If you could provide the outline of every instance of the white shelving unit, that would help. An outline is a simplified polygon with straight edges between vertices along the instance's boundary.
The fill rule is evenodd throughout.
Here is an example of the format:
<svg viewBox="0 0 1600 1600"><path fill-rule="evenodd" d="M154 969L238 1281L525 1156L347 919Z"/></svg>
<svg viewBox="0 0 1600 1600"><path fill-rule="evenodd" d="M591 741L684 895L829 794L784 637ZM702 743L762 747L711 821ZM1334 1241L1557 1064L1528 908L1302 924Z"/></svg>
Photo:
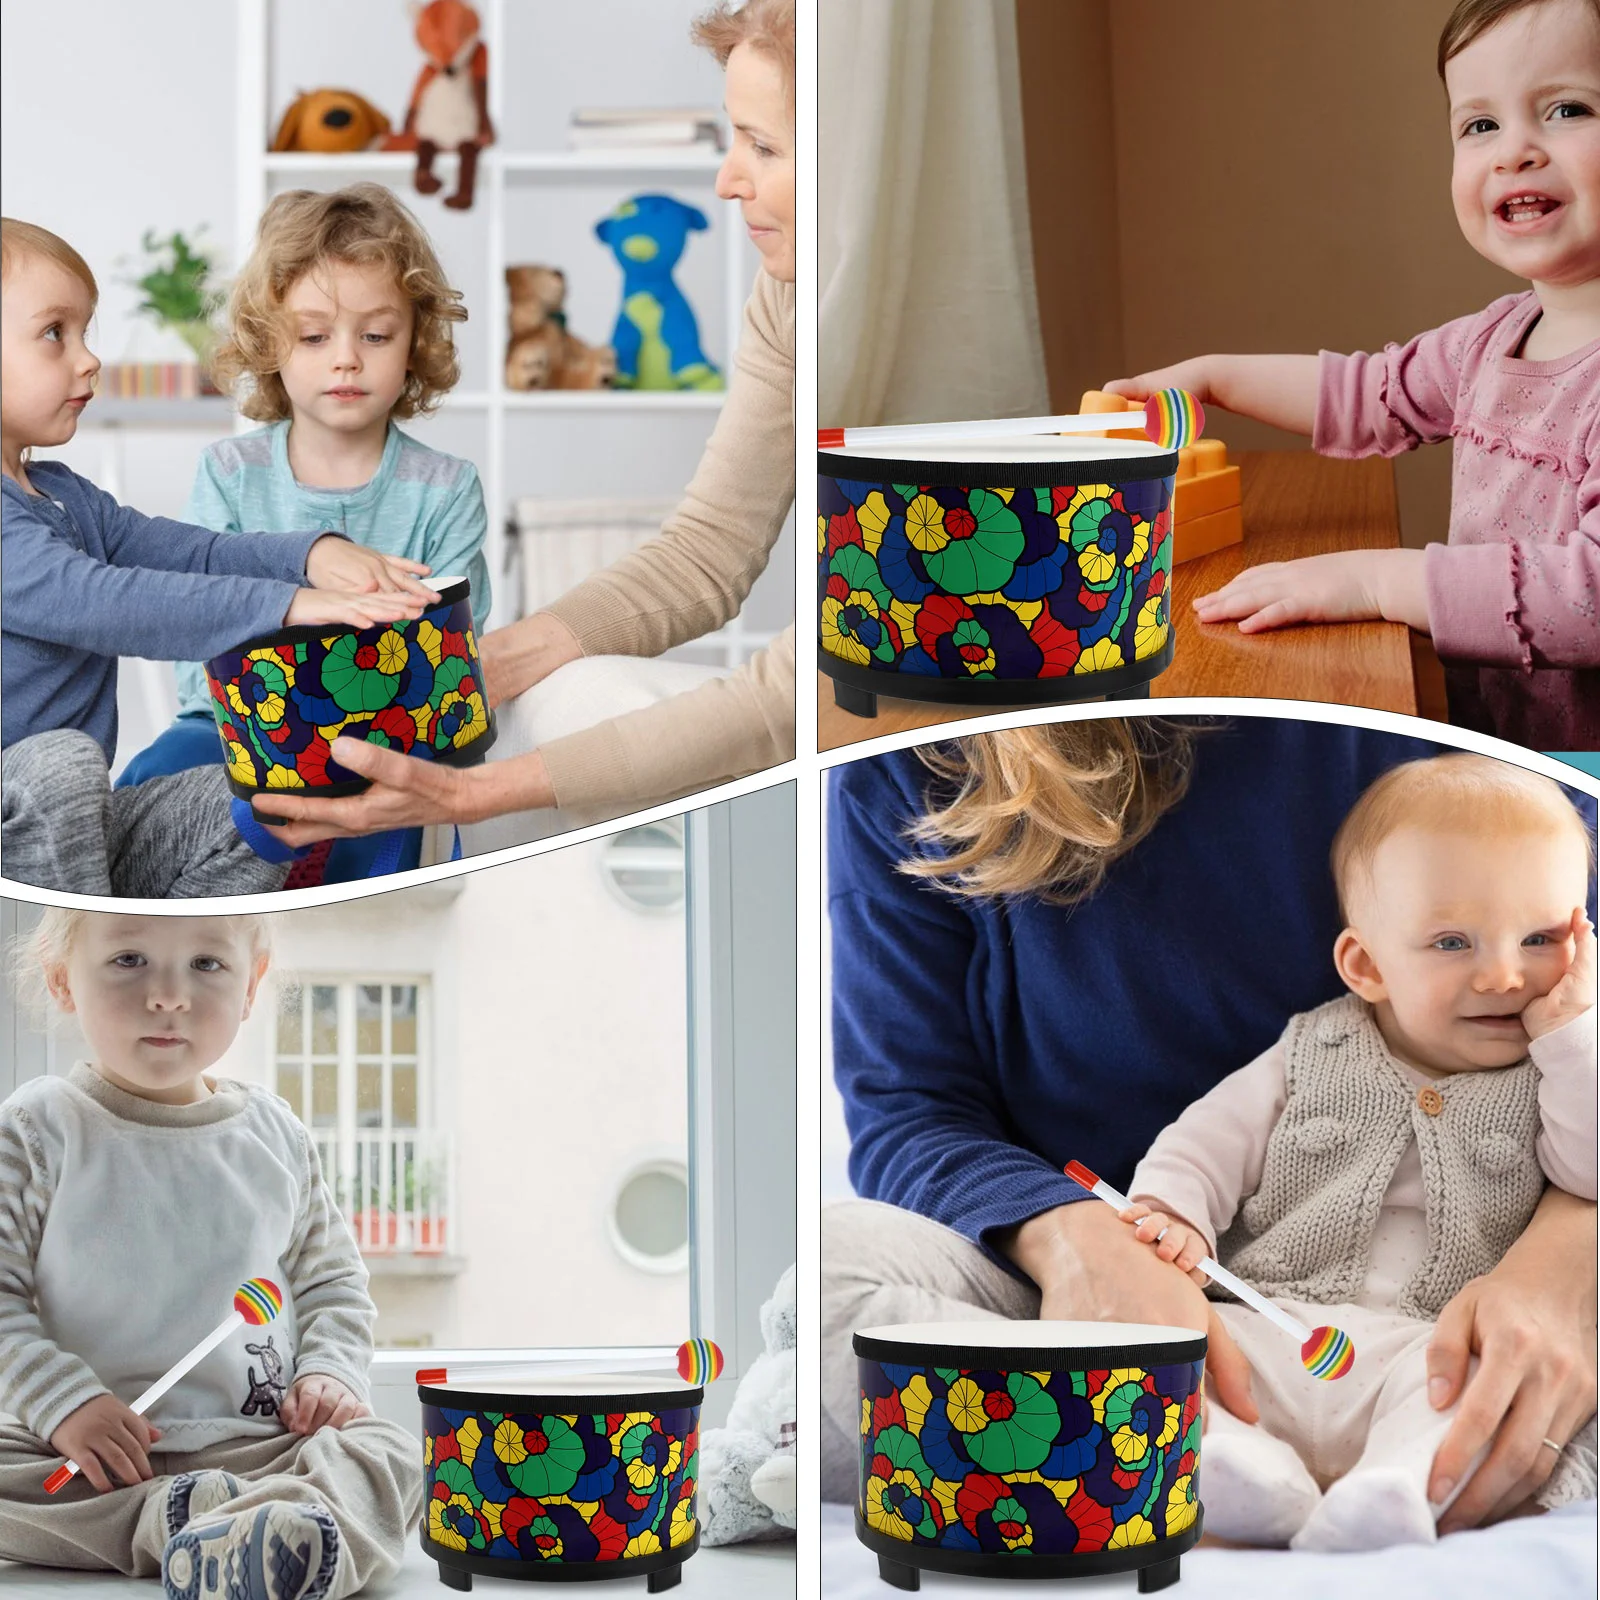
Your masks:
<svg viewBox="0 0 1600 1600"><path fill-rule="evenodd" d="M483 208L486 234L481 283L461 283L488 337L488 387L451 393L441 413L480 413L484 422L484 452L476 459L489 511L491 572L502 571L503 529L511 499L507 436L509 419L526 411L587 419L626 413L667 415L716 411L724 400L722 392L559 391L511 392L503 387L503 346L508 312L504 274L507 263L507 212L515 191L530 185L583 184L614 179L620 185L664 176L705 188L701 204L713 221L710 236L720 251L724 325L722 366L726 372L740 334L743 306L756 266L735 202L718 202L711 188L722 157L711 149L621 152L513 150L496 143L480 155L474 206ZM247 256L262 211L276 186L299 177L314 181L371 179L392 185L415 210L420 206L411 181L415 157L407 152L366 152L343 155L273 153L264 148L287 89L272 83L272 0L237 0L235 259ZM476 0L490 54L489 104L499 134L507 87L507 0ZM737 665L774 635L745 629L737 617L714 638L727 665ZM496 592L494 621L510 621L517 609L501 583ZM443 156L438 169L447 184L454 180L454 156ZM683 463L682 483L688 483L695 461Z"/></svg>

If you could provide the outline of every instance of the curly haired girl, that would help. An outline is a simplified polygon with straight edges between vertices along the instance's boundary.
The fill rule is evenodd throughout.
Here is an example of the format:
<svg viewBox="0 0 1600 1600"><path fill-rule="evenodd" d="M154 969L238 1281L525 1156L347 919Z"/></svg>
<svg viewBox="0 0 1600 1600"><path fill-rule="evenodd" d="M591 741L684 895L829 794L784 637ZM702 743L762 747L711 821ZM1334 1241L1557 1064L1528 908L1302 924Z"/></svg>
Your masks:
<svg viewBox="0 0 1600 1600"><path fill-rule="evenodd" d="M328 194L299 189L276 196L262 216L254 249L232 287L227 337L214 362L219 382L235 391L242 413L266 426L218 441L203 452L187 508L187 520L221 532L325 526L375 550L425 563L435 575L465 575L471 582L474 623L481 629L490 607L490 582L482 547L488 523L478 474L472 464L419 443L395 423L432 412L460 376L451 327L467 315L422 227L388 188L361 182ZM130 783L220 759L203 671L196 663L177 668L180 708L177 722L131 762L121 782ZM330 882L343 875L330 863Z"/></svg>

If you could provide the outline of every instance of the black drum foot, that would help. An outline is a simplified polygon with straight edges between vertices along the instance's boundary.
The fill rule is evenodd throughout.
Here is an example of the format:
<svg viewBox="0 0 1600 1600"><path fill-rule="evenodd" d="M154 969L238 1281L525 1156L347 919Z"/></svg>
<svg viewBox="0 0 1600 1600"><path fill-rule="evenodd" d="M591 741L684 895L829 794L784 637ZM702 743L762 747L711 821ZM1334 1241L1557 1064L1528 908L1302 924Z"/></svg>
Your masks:
<svg viewBox="0 0 1600 1600"><path fill-rule="evenodd" d="M1115 701L1146 699L1150 697L1150 683L1147 681L1133 687L1109 693L1104 697L1108 702Z"/></svg>
<svg viewBox="0 0 1600 1600"><path fill-rule="evenodd" d="M663 1592L680 1584L682 1577L682 1562L660 1569L647 1575L647 1592L653 1594Z"/></svg>
<svg viewBox="0 0 1600 1600"><path fill-rule="evenodd" d="M1138 1592L1142 1594L1152 1593L1178 1583L1180 1576L1180 1557L1175 1557L1143 1567L1138 1571Z"/></svg>
<svg viewBox="0 0 1600 1600"><path fill-rule="evenodd" d="M833 683L833 691L836 704L846 712L864 718L875 718L877 714L877 694L860 689L835 679Z"/></svg>
<svg viewBox="0 0 1600 1600"><path fill-rule="evenodd" d="M917 1592L920 1587L920 1571L915 1567L894 1561L886 1556L879 1554L878 1563L880 1579L890 1586L906 1592Z"/></svg>
<svg viewBox="0 0 1600 1600"><path fill-rule="evenodd" d="M438 1571L441 1582L448 1587L463 1592L469 1592L472 1588L472 1576L469 1572L458 1570L440 1563Z"/></svg>

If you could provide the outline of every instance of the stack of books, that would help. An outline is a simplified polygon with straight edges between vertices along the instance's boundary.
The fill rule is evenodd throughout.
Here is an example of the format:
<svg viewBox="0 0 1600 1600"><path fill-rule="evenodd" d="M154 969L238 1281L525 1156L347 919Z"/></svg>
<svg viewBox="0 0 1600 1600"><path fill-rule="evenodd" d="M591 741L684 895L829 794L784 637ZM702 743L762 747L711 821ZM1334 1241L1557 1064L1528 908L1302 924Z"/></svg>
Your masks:
<svg viewBox="0 0 1600 1600"><path fill-rule="evenodd" d="M190 399L218 393L215 387L203 376L201 367L195 362L123 362L106 364L101 371L97 392L102 396L118 399Z"/></svg>
<svg viewBox="0 0 1600 1600"><path fill-rule="evenodd" d="M635 108L627 109L581 109L573 111L566 138L569 150L682 149L698 146L722 149L720 114L714 109L692 108Z"/></svg>

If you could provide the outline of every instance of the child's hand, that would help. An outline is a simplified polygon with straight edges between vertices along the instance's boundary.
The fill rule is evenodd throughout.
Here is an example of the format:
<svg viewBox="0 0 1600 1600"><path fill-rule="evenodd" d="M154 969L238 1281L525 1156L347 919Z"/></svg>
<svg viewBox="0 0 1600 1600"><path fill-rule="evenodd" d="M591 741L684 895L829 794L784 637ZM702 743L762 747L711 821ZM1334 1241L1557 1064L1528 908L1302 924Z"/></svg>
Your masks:
<svg viewBox="0 0 1600 1600"><path fill-rule="evenodd" d="M306 561L306 577L311 586L318 589L407 596L426 605L437 602L438 592L417 581L417 577L429 573L429 566L408 559L390 556L334 535L326 535L313 545Z"/></svg>
<svg viewBox="0 0 1600 1600"><path fill-rule="evenodd" d="M1421 550L1396 549L1335 552L1282 563L1266 563L1246 569L1220 589L1193 601L1196 615L1203 624L1237 620L1240 632L1251 633L1306 622L1347 622L1371 620L1402 622L1422 633L1429 630Z"/></svg>
<svg viewBox="0 0 1600 1600"><path fill-rule="evenodd" d="M1222 404L1213 390L1210 357L1199 357L1126 379L1113 380L1105 385L1105 391L1129 399L1142 402L1164 389L1177 388L1185 390L1206 406Z"/></svg>
<svg viewBox="0 0 1600 1600"><path fill-rule="evenodd" d="M77 1463L83 1476L101 1493L154 1477L148 1458L150 1448L161 1436L161 1431L109 1393L100 1395L73 1410L49 1438L50 1447L62 1456Z"/></svg>
<svg viewBox="0 0 1600 1600"><path fill-rule="evenodd" d="M288 1430L307 1437L325 1426L340 1429L351 1420L372 1415L371 1408L362 1402L345 1384L327 1374L310 1374L293 1382L279 1409L280 1417Z"/></svg>
<svg viewBox="0 0 1600 1600"><path fill-rule="evenodd" d="M1548 993L1530 1002L1521 1013L1522 1024L1530 1039L1537 1039L1565 1025L1593 1007L1596 999L1596 934L1583 906L1573 910L1568 936L1573 943L1567 971Z"/></svg>
<svg viewBox="0 0 1600 1600"><path fill-rule="evenodd" d="M285 626L342 627L361 628L418 616L423 608L421 601L393 594L381 594L314 588L299 588L284 615Z"/></svg>
<svg viewBox="0 0 1600 1600"><path fill-rule="evenodd" d="M1136 1203L1118 1214L1123 1221L1134 1225L1134 1234L1141 1242L1151 1244L1160 1259L1174 1263L1196 1283L1204 1288L1210 1281L1209 1277L1198 1269L1198 1263L1208 1255L1206 1240L1195 1229L1141 1203Z"/></svg>

